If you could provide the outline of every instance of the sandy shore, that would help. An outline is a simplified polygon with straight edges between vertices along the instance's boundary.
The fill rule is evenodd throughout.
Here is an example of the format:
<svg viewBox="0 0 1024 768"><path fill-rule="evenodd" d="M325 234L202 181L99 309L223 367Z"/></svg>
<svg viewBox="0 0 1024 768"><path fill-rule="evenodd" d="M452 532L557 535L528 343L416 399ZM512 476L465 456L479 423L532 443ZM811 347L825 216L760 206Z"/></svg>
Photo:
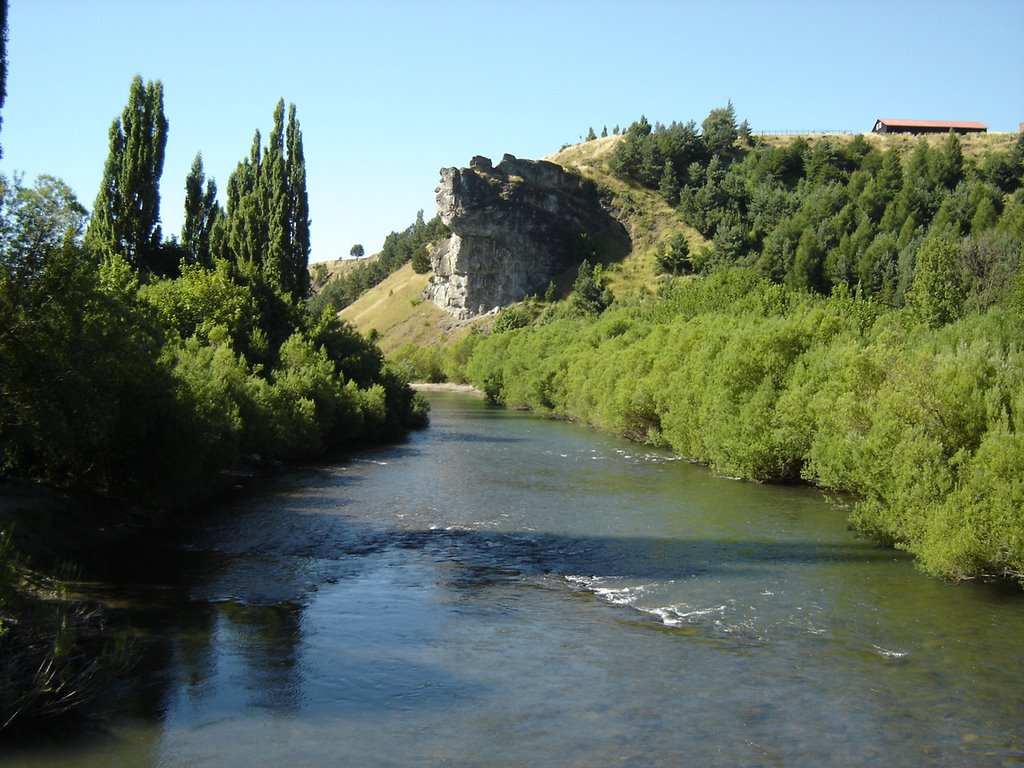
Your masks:
<svg viewBox="0 0 1024 768"><path fill-rule="evenodd" d="M467 384L435 383L418 382L411 384L412 388L418 391L427 392L453 392L471 394L478 396L482 396L481 392L471 385Z"/></svg>

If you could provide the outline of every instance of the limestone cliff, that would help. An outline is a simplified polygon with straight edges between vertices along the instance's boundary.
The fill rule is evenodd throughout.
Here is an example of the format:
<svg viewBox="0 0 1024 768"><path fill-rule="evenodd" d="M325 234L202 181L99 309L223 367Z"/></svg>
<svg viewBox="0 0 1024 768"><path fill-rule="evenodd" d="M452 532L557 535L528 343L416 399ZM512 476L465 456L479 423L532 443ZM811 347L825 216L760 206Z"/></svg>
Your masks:
<svg viewBox="0 0 1024 768"><path fill-rule="evenodd" d="M624 228L606 209L595 186L552 162L522 160L506 154L496 167L485 157L474 157L469 168L442 168L441 181L436 191L439 216L453 233L432 252L433 274L423 296L458 318L467 318L522 299L532 293L543 291L548 283L587 254L580 243L596 250L599 258L619 258L629 250L629 238Z"/></svg>

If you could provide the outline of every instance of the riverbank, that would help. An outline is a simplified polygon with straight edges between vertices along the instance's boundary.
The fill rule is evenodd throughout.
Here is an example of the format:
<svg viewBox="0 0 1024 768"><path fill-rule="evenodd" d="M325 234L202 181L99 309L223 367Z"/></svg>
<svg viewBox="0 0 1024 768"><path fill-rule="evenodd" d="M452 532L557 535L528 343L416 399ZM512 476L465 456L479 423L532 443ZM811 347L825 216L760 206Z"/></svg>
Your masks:
<svg viewBox="0 0 1024 768"><path fill-rule="evenodd" d="M33 484L0 482L0 731L75 710L99 697L131 666L133 659L124 635L109 626L108 613L99 600L81 594L80 557L102 548L113 557L125 538L127 519L125 509L100 510L96 500Z"/></svg>
<svg viewBox="0 0 1024 768"><path fill-rule="evenodd" d="M467 384L439 383L418 382L410 385L414 390L421 392L446 392L468 394L483 398L483 393L473 385Z"/></svg>

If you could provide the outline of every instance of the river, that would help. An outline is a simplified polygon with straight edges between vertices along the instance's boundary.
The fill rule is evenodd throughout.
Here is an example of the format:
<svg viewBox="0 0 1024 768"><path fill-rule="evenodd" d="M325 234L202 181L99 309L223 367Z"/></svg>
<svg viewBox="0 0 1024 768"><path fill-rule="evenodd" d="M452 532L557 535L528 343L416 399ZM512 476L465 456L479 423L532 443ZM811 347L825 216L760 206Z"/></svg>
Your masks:
<svg viewBox="0 0 1024 768"><path fill-rule="evenodd" d="M0 745L2 766L765 766L971 766L1024 764L1024 599L1019 586L951 585L920 576L907 557L849 533L842 510L813 489L757 485L713 476L708 470L578 426L492 408L465 394L431 393L432 426L401 444L303 471L204 516L188 537L136 558L114 557L117 576L102 587L131 617L142 659L134 674L88 714L50 732Z"/></svg>

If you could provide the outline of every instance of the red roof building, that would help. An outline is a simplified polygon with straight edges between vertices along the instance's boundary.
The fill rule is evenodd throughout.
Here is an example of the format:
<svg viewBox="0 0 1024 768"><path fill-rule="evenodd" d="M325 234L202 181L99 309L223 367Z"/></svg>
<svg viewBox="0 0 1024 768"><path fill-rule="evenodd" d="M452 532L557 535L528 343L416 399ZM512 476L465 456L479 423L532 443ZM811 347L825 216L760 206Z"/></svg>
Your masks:
<svg viewBox="0 0 1024 768"><path fill-rule="evenodd" d="M947 133L951 131L961 134L987 132L988 126L980 122L964 121L905 120L901 119L878 118L871 132L882 134L895 133L909 133L913 134L934 133Z"/></svg>

